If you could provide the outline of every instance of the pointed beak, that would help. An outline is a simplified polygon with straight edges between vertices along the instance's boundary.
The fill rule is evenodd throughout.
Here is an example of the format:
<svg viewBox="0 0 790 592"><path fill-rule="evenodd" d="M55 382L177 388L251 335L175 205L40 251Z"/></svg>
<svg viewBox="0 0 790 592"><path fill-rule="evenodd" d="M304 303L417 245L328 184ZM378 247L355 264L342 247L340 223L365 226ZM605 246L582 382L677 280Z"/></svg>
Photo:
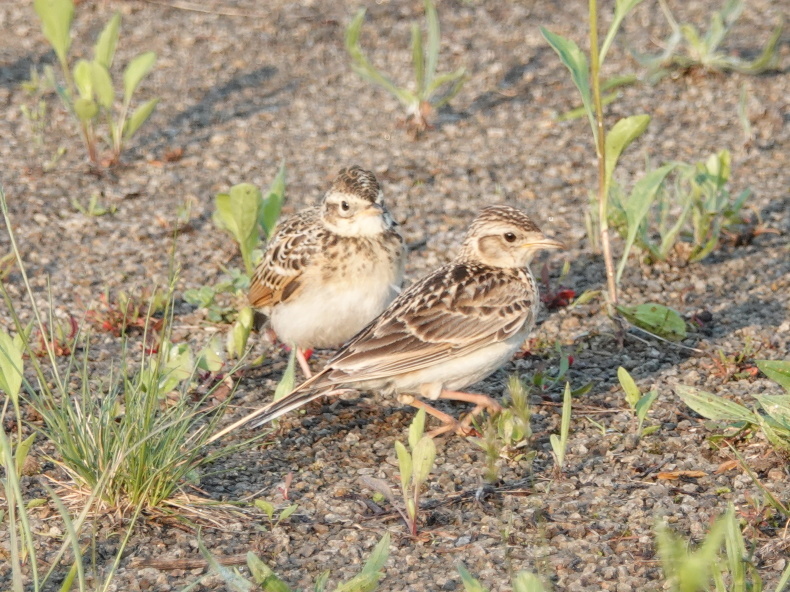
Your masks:
<svg viewBox="0 0 790 592"><path fill-rule="evenodd" d="M378 203L373 203L365 209L360 212L366 215L377 216L381 216L385 209L383 205Z"/></svg>
<svg viewBox="0 0 790 592"><path fill-rule="evenodd" d="M535 250L542 249L565 249L565 245L557 240L542 235L522 244L522 247Z"/></svg>

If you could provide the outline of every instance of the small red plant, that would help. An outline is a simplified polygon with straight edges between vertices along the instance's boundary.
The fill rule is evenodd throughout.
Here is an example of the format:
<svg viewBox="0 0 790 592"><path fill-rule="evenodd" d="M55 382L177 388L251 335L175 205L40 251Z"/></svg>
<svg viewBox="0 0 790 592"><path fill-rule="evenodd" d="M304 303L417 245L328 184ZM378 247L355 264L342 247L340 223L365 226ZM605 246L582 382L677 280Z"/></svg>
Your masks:
<svg viewBox="0 0 790 592"><path fill-rule="evenodd" d="M87 321L98 330L118 336L125 334L132 329L144 330L147 326L151 331L160 331L164 320L148 316L164 308L159 296L145 291L140 294L132 294L124 292L120 292L113 298L106 292L100 295L98 305L87 312Z"/></svg>
<svg viewBox="0 0 790 592"><path fill-rule="evenodd" d="M562 286L558 286L556 290L552 290L548 267L544 265L541 271L541 279L543 286L541 293L541 300L548 310L567 307L576 296L576 292L572 289Z"/></svg>

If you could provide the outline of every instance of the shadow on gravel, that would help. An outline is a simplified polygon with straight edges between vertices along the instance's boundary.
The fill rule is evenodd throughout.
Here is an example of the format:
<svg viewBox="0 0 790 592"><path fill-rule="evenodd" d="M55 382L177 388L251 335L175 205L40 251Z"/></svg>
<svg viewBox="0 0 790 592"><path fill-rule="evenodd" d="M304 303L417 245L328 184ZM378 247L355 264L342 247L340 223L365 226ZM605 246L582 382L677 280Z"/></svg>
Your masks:
<svg viewBox="0 0 790 592"><path fill-rule="evenodd" d="M267 92L264 87L278 72L277 68L270 66L263 66L255 70L236 76L220 86L210 88L204 95L199 102L178 114L159 130L139 139L137 146L152 149L172 144L183 145L190 143L201 143L211 135L211 128L217 124L236 119L244 119L263 111L275 111L287 104L286 99L279 99L284 93L291 92L298 87L298 81L294 80L280 87Z"/></svg>
<svg viewBox="0 0 790 592"><path fill-rule="evenodd" d="M42 66L55 64L55 59L54 52L50 51L39 55L29 54L19 58L13 62L0 64L0 87L11 88L19 86L20 84L29 80L31 76L31 67L40 71Z"/></svg>

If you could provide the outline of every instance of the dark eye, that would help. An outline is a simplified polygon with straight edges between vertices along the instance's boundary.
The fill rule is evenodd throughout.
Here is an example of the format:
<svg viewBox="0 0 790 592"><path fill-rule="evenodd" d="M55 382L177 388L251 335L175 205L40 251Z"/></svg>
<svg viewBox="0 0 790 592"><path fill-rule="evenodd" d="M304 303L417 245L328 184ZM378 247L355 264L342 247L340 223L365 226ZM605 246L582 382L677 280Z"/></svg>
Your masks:
<svg viewBox="0 0 790 592"><path fill-rule="evenodd" d="M344 211L348 211L350 208L349 202L343 201L341 203L341 209Z"/></svg>
<svg viewBox="0 0 790 592"><path fill-rule="evenodd" d="M516 240L516 236L513 232L508 232L504 234L504 238L507 242L511 243L515 241Z"/></svg>

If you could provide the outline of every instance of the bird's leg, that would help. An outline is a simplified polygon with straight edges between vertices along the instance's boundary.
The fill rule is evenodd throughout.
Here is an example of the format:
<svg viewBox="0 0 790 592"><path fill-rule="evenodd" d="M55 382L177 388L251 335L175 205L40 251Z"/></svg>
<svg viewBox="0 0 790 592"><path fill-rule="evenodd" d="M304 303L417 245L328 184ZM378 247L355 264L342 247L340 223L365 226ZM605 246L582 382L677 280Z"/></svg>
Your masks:
<svg viewBox="0 0 790 592"><path fill-rule="evenodd" d="M442 390L438 398L452 400L474 403L476 407L459 423L463 428L469 430L473 419L485 409L489 410L489 413L494 414L502 411L502 406L487 395L476 393L469 393L456 391Z"/></svg>
<svg viewBox="0 0 790 592"><path fill-rule="evenodd" d="M439 435L452 431L462 436L467 436L472 432L468 425L463 424L450 415L445 413L410 395L402 395L398 398L401 402L412 406L419 409L423 409L429 414L435 417L441 421L443 425L427 433L429 437L433 438Z"/></svg>
<svg viewBox="0 0 790 592"><path fill-rule="evenodd" d="M311 378L313 375L303 351L303 349L297 346L296 351L296 358L305 377L307 379Z"/></svg>

